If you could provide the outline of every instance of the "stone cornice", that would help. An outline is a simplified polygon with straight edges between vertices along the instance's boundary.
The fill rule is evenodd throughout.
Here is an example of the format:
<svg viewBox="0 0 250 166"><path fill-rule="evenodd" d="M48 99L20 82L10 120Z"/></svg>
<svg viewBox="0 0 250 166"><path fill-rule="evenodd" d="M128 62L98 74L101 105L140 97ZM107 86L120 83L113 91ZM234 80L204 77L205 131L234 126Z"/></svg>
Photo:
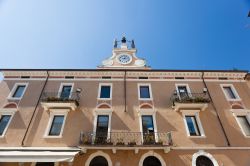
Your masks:
<svg viewBox="0 0 250 166"><path fill-rule="evenodd" d="M126 73L127 77L148 77L165 78L169 78L182 77L185 79L195 78L196 79L202 79L203 72L204 74L204 78L207 79L216 79L223 78L232 79L243 80L247 74L247 72L234 72L230 71L226 72L227 71L218 72L210 71L212 72L206 71L207 72L199 71L192 71L188 72L182 71L172 71L164 70L160 71L152 70L139 71L133 70L134 71L126 70ZM66 71L60 70L61 71L52 70L54 71L49 71L49 75L52 77L63 77L67 76L84 77L100 77L104 76L119 77L123 77L125 73L125 70L98 70L70 71L64 70ZM45 77L48 75L47 74L46 70L42 71L36 70L27 70L23 71L15 70L11 70L9 71L2 71L4 77L19 77L23 76L38 77Z"/></svg>

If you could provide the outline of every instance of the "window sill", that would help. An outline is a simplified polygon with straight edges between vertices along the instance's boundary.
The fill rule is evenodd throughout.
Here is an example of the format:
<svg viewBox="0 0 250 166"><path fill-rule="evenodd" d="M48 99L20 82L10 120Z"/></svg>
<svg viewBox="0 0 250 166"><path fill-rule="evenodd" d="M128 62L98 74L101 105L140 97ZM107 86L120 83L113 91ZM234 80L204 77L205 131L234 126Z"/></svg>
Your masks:
<svg viewBox="0 0 250 166"><path fill-rule="evenodd" d="M99 100L112 100L112 98L96 98Z"/></svg>
<svg viewBox="0 0 250 166"><path fill-rule="evenodd" d="M206 138L206 136L204 135L202 136L188 136L188 138Z"/></svg>
<svg viewBox="0 0 250 166"><path fill-rule="evenodd" d="M241 98L233 99L228 99L227 97L227 101L241 101Z"/></svg>
<svg viewBox="0 0 250 166"><path fill-rule="evenodd" d="M47 136L42 137L47 139L48 138L62 138L61 134L60 136L51 136L47 135Z"/></svg>
<svg viewBox="0 0 250 166"><path fill-rule="evenodd" d="M140 101L150 101L154 99L151 98L139 98Z"/></svg>
<svg viewBox="0 0 250 166"><path fill-rule="evenodd" d="M7 100L21 100L22 97L19 98L9 97L8 96Z"/></svg>

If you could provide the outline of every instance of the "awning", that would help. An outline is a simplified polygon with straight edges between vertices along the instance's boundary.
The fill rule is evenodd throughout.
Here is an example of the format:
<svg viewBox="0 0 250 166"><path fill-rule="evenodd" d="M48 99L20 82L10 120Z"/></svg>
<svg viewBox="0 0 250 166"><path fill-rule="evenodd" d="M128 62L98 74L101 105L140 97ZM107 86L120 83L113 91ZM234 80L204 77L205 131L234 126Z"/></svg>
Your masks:
<svg viewBox="0 0 250 166"><path fill-rule="evenodd" d="M0 162L71 162L73 161L75 156L79 151L14 151L12 150L8 151L9 150L3 150L5 151L0 151Z"/></svg>

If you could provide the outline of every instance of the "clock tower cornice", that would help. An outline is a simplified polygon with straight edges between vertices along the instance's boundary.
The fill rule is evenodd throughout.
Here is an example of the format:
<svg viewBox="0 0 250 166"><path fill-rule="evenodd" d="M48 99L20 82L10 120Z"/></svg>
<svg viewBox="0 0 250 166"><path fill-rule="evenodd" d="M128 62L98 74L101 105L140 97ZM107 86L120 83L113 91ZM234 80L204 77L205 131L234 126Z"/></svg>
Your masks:
<svg viewBox="0 0 250 166"><path fill-rule="evenodd" d="M115 39L114 42L113 46L112 55L108 58L102 61L102 65L98 66L98 69L142 69L150 69L146 64L146 60L137 57L137 49L136 49L134 40L129 41L125 38L127 37L121 37L123 38L119 41Z"/></svg>

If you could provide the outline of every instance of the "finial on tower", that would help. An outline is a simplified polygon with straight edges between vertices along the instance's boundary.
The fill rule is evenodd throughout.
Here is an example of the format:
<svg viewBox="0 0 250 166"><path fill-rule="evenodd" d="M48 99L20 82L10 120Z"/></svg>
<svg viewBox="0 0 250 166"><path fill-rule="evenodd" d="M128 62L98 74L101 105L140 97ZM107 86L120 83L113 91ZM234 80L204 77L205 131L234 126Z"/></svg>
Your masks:
<svg viewBox="0 0 250 166"><path fill-rule="evenodd" d="M115 48L117 48L118 44L117 39L114 39L113 46Z"/></svg>
<svg viewBox="0 0 250 166"><path fill-rule="evenodd" d="M121 41L122 43L126 43L126 38L127 37L123 36Z"/></svg>
<svg viewBox="0 0 250 166"><path fill-rule="evenodd" d="M131 42L131 48L135 48L135 43L133 39Z"/></svg>

